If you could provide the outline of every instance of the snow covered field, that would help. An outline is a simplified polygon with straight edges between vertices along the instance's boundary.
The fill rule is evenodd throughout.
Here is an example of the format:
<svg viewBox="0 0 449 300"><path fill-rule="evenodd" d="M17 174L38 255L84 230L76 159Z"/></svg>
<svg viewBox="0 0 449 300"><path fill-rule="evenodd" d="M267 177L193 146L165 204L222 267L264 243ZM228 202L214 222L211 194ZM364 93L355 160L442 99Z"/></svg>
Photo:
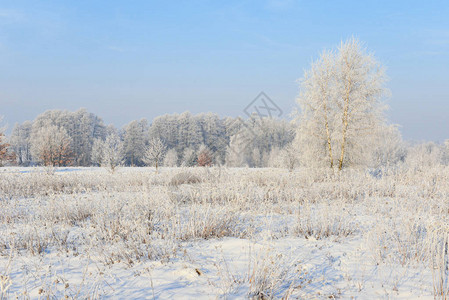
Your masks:
<svg viewBox="0 0 449 300"><path fill-rule="evenodd" d="M21 168L0 168L0 298L39 298L184 299L247 298L354 299L423 299L444 298L448 292L448 263L449 167L436 168L397 170L383 173L351 170L333 173L329 170L298 169L291 173L282 169L162 168L157 175L153 168L121 168L114 175L101 168L62 168L53 173L45 169Z"/></svg>

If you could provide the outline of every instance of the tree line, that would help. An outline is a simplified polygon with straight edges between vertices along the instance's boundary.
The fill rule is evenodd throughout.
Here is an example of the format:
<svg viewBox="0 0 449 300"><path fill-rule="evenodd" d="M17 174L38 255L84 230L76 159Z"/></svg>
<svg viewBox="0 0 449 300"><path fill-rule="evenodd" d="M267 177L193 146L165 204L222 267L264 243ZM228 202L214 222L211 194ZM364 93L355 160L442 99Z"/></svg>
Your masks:
<svg viewBox="0 0 449 300"><path fill-rule="evenodd" d="M348 167L367 167L376 168L397 166L407 161L409 166L428 166L438 164L449 164L449 140L443 144L427 143L412 146L404 143L397 125L388 123L385 116L386 106L383 100L389 93L385 86L386 78L383 66L363 46L361 42L353 37L334 49L325 51L313 62L300 81L300 92L297 100L298 110L293 121L264 117L255 114L246 119L229 117L222 118L213 113L192 114L188 112L158 116L150 123L145 119L132 121L120 129L110 125L106 126L101 118L83 109L74 112L58 110L52 110L42 113L34 120L15 125L10 137L6 138L0 129L0 165L6 162L22 166L36 165L57 166L108 166L112 171L118 165L135 166L198 166L225 165L233 167L286 167L291 170L298 165L310 167L326 167L341 170Z"/></svg>
<svg viewBox="0 0 449 300"><path fill-rule="evenodd" d="M155 165L173 166L224 165L258 167L268 166L271 157L293 141L294 135L294 125L285 120L254 117L245 120L239 117L235 118L230 117L222 118L213 113L205 113L194 115L188 112L177 114L169 114L157 117L150 123L145 119L132 121L120 129L110 125L105 125L100 117L82 108L74 112L63 110L49 110L37 116L35 120L16 124L6 142L6 136L0 144L8 148L3 157L3 162L21 166L43 165L48 166L78 166L115 165L136 166Z"/></svg>

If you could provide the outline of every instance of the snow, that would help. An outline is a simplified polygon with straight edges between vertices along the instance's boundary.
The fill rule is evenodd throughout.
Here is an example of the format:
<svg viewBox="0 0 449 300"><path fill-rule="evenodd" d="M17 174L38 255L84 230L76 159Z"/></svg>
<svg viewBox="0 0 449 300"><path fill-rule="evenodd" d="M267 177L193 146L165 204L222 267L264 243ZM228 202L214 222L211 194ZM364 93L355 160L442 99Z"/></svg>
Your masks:
<svg viewBox="0 0 449 300"><path fill-rule="evenodd" d="M49 290L58 298L68 295L82 297L90 295L96 295L102 298L116 298L140 299L151 298L162 299L214 299L218 295L226 295L230 298L244 298L251 285L248 279L248 271L251 267L251 259L258 257L268 258L282 255L282 262L287 263L292 277L296 277L293 284L301 286L299 298L336 297L367 299L411 299L409 298L433 299L429 272L418 268L400 268L396 266L374 266L370 260L369 253L361 239L353 239L343 243L289 238L266 242L256 242L235 238L225 238L205 241L198 241L186 246L185 251L179 258L165 263L150 261L138 263L130 267L122 263L107 265L96 262L94 258L83 254L76 257L52 253L39 257L16 258L10 274L13 285L9 292L9 296L20 295L22 291L28 291L31 298L38 297L39 289ZM269 268L278 268L278 259L268 264Z"/></svg>
<svg viewBox="0 0 449 300"><path fill-rule="evenodd" d="M68 180L82 180L77 173L86 178L119 182L115 188L86 192L81 194L37 195L10 200L0 200L3 215L12 215L13 220L0 219L0 274L4 285L2 295L7 297L56 298L155 299L215 299L219 297L238 299L266 295L274 298L325 299L434 299L434 271L429 266L429 260L409 258L401 264L402 250L394 245L402 239L407 240L408 221L414 220L423 226L432 222L430 216L436 212L428 208L439 201L413 206L413 202L401 198L408 188L404 183L392 197L380 198L394 179L366 177L350 182L347 199L331 199L323 196L323 191L333 191L332 182L316 182L308 187L304 184L302 196L321 192L321 200L302 205L297 213L298 203L266 196L268 191L287 198L289 189L294 189L288 184L274 193L271 183L282 183L284 179L300 182L301 173L291 175L284 170L266 170L230 169L214 191L208 181L197 185L183 185L176 187L178 192L191 198L170 211L171 203L162 186L150 186L148 191L130 189L129 181L123 179L145 176L152 182L166 180L182 170L174 168L161 169L162 174L156 174L147 168L123 169L119 175L95 168L63 168L57 176L67 176ZM143 222L138 213L147 203L153 203L155 231L178 236L173 238L158 233L147 242L137 245L145 234L141 229ZM219 218L225 218L224 212L238 216L228 233L219 237L200 237L202 226L223 226ZM26 240L30 236L49 242L42 253L32 253L19 241ZM229 198L240 196L232 206L218 207L200 202L216 198L225 191ZM107 241L109 229L113 227L114 217L122 220L120 224L129 233L121 241L116 235ZM296 230L298 213L304 221L301 226L309 226L314 232L307 236ZM160 249L153 258L135 257L132 253L141 251ZM19 176L34 176L17 167L0 171L5 176L18 172ZM377 190L375 198L365 197L358 192L358 188ZM422 214L423 221L410 215L405 217L402 211L412 211ZM62 236L67 233L66 243L58 244L52 236ZM329 236L318 235L329 226L336 231ZM106 229L102 229L100 221L104 217L111 218ZM92 215L75 214L76 209L92 211ZM270 206L267 199L279 199L279 203ZM344 228L351 229L348 235L339 235ZM398 232L397 240L389 239L388 227L393 237ZM254 202L245 205L245 201L261 201L258 208ZM416 193L414 183L409 185L411 192ZM72 222L69 213L73 213L78 219ZM426 190L421 189L422 197L427 197ZM381 256L382 247L390 248ZM409 244L409 251L419 247ZM350 191L359 196L355 200ZM254 183L265 177L265 182ZM200 175L208 174L194 169ZM190 231L194 228L199 230L194 234ZM346 181L338 184L345 187Z"/></svg>

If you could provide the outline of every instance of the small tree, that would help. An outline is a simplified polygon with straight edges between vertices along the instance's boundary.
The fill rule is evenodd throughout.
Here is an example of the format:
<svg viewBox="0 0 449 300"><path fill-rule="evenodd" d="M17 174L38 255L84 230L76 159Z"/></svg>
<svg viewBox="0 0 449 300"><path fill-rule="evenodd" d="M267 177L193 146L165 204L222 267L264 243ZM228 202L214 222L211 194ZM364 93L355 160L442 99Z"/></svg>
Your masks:
<svg viewBox="0 0 449 300"><path fill-rule="evenodd" d="M178 157L176 150L175 149L171 149L169 150L168 150L164 158L163 162L164 166L169 167L177 167Z"/></svg>
<svg viewBox="0 0 449 300"><path fill-rule="evenodd" d="M12 152L10 150L11 145L5 141L5 137L3 133L4 132L0 132L0 167L3 167L4 163L7 162L13 162L15 159L15 154Z"/></svg>
<svg viewBox="0 0 449 300"><path fill-rule="evenodd" d="M229 145L226 150L226 165L230 167L240 167L248 165L246 158L246 154L248 145L248 141L251 140L245 133L243 130L230 137Z"/></svg>
<svg viewBox="0 0 449 300"><path fill-rule="evenodd" d="M102 139L98 138L94 140L92 147L91 155L91 159L92 163L98 166L102 166L103 154L104 142Z"/></svg>
<svg viewBox="0 0 449 300"><path fill-rule="evenodd" d="M160 138L154 138L150 140L149 145L146 150L144 158L144 162L148 165L154 165L156 169L156 173L158 171L158 167L162 161L163 158L166 150L166 147Z"/></svg>
<svg viewBox="0 0 449 300"><path fill-rule="evenodd" d="M445 140L445 141L442 147L443 147L443 164L445 165L449 165L449 140Z"/></svg>
<svg viewBox="0 0 449 300"><path fill-rule="evenodd" d="M258 148L254 148L251 154L252 167L259 168L257 167L262 167L262 156L260 150Z"/></svg>
<svg viewBox="0 0 449 300"><path fill-rule="evenodd" d="M196 165L197 163L197 157L194 150L191 148L186 148L183 153L182 164L184 166L188 167L192 167Z"/></svg>
<svg viewBox="0 0 449 300"><path fill-rule="evenodd" d="M7 142L4 133L6 131L6 127L0 127L0 167L2 167L5 162L14 162L16 157L14 150L13 152L13 147ZM0 116L0 123L2 123L3 117L4 116Z"/></svg>
<svg viewBox="0 0 449 300"><path fill-rule="evenodd" d="M198 166L205 167L203 166L208 167L212 165L212 157L210 153L210 150L206 148L208 147L202 146L199 151L197 162L198 162Z"/></svg>
<svg viewBox="0 0 449 300"><path fill-rule="evenodd" d="M413 146L409 148L405 161L408 168L416 170L423 170L431 168L443 164L443 147L440 145L433 142L425 142Z"/></svg>
<svg viewBox="0 0 449 300"><path fill-rule="evenodd" d="M117 133L112 133L108 135L100 148L100 153L95 154L100 158L98 160L101 166L106 167L112 174L116 171L119 166L123 164L124 157L123 152L123 143Z"/></svg>
<svg viewBox="0 0 449 300"><path fill-rule="evenodd" d="M267 162L267 166L270 167L279 168L283 167L282 152L278 147L273 147L270 152L268 156Z"/></svg>
<svg viewBox="0 0 449 300"><path fill-rule="evenodd" d="M298 154L296 149L292 144L288 144L281 152L281 157L283 164L289 171L290 172L292 172L297 165L298 163Z"/></svg>
<svg viewBox="0 0 449 300"><path fill-rule="evenodd" d="M378 135L378 139L374 148L372 152L372 167L377 168L381 167L386 168L396 165L400 162L404 162L407 154L406 148L399 131L396 125L390 125L388 126L384 126L381 131Z"/></svg>
<svg viewBox="0 0 449 300"><path fill-rule="evenodd" d="M14 153L16 157L16 163L22 166L27 166L32 162L31 147L31 139L32 121L26 121L22 124L16 124L13 129L11 135L9 139L9 143L10 143Z"/></svg>

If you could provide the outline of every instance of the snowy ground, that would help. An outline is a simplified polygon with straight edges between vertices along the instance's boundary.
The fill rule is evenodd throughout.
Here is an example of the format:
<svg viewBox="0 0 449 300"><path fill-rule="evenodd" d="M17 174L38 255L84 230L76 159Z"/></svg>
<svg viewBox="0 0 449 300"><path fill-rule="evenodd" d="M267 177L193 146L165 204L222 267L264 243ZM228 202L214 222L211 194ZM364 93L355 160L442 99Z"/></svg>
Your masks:
<svg viewBox="0 0 449 300"><path fill-rule="evenodd" d="M248 298L353 299L430 299L448 292L447 249L449 198L449 169L419 170L402 170L382 176L372 176L369 172L351 171L336 175L325 171L297 170L293 173L276 169L162 169L157 175L152 168L123 168L113 175L100 168L62 168L51 174L42 169L2 168L0 175L0 298L42 298L185 299Z"/></svg>

